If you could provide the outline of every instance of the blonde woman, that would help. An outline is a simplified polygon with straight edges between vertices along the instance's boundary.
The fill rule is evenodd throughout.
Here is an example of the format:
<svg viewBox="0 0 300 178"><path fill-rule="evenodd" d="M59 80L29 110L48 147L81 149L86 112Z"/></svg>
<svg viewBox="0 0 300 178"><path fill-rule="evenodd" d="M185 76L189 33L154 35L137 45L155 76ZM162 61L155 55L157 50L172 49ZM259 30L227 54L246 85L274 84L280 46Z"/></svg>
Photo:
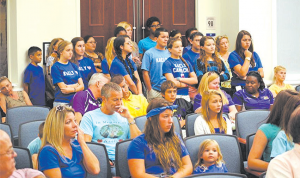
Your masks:
<svg viewBox="0 0 300 178"><path fill-rule="evenodd" d="M192 163L188 152L182 140L178 134L173 131L175 130L172 117L173 115L173 110L177 108L177 105L172 105L166 100L162 98L155 98L149 103L147 110L147 121L146 121L144 134L137 137L130 143L127 154L129 168L131 177L154 177L171 177L175 178L184 177L192 173Z"/></svg>
<svg viewBox="0 0 300 178"><path fill-rule="evenodd" d="M296 89L292 86L284 83L286 76L286 68L282 66L276 66L274 69L274 73L273 82L274 82L269 88L273 95L273 97L276 97L279 92L283 90L290 89L294 90Z"/></svg>
<svg viewBox="0 0 300 178"><path fill-rule="evenodd" d="M222 96L220 92L215 90L209 90L204 93L202 100L202 110L201 115L196 118L194 126L195 135L208 134L220 133L221 134L232 134L231 121L222 116L223 103Z"/></svg>
<svg viewBox="0 0 300 178"><path fill-rule="evenodd" d="M203 94L204 96L205 91L211 90L215 90L219 91L222 96L223 100L223 113L228 113L229 116L231 120L235 120L235 115L237 112L234 102L232 100L231 96L224 91L220 89L220 78L218 74L211 72L207 72L209 73L204 74L200 83L198 90L198 94L195 96L194 101L194 109L195 113L201 113L202 109L201 104Z"/></svg>
<svg viewBox="0 0 300 178"><path fill-rule="evenodd" d="M115 52L113 44L114 44L114 41L116 37L112 37L107 41L107 45L105 49L105 57L102 62L101 64L102 68L103 75L104 73L106 77L110 77L110 67L112 62L116 55Z"/></svg>
<svg viewBox="0 0 300 178"><path fill-rule="evenodd" d="M100 171L100 165L98 160L96 157L88 147L84 139L84 135L82 131L78 126L76 122L74 110L66 106L60 105L53 108L49 113L45 122L42 141L41 150L38 157L39 163L39 170L43 172L48 178L59 178L63 177L65 178L82 177L86 177L86 171L92 174L98 174ZM77 139L74 138L77 136Z"/></svg>

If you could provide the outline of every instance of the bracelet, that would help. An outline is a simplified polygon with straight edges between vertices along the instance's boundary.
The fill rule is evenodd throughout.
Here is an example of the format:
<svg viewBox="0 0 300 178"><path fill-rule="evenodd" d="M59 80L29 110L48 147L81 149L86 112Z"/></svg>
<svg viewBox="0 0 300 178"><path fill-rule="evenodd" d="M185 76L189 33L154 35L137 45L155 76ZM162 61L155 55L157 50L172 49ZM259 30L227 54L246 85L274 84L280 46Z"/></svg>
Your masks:
<svg viewBox="0 0 300 178"><path fill-rule="evenodd" d="M133 122L128 123L128 125L134 125L135 124L135 120L131 121Z"/></svg>

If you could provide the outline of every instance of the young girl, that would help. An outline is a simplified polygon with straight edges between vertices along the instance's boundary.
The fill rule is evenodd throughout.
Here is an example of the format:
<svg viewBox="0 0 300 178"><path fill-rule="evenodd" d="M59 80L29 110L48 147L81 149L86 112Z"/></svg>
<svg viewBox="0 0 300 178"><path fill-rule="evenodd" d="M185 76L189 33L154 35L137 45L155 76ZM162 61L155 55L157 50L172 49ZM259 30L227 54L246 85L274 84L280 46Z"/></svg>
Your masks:
<svg viewBox="0 0 300 178"><path fill-rule="evenodd" d="M230 79L230 76L228 71L223 61L216 55L215 50L215 42L213 38L209 36L205 36L201 38L200 43L200 57L197 61L195 66L195 70L198 78L199 84L204 74L208 72L215 72L219 74L221 82L226 81Z"/></svg>
<svg viewBox="0 0 300 178"><path fill-rule="evenodd" d="M208 134L212 134L216 133L223 134L232 134L232 132L231 121L222 116L223 105L223 101L222 96L220 92L215 90L209 90L204 93L201 104L202 104L202 110L201 115L196 118L194 126L195 135Z"/></svg>
<svg viewBox="0 0 300 178"><path fill-rule="evenodd" d="M170 38L167 44L167 47L171 55L164 63L162 68L163 70L163 75L167 78L165 79L173 81L176 85L178 89L177 92L177 97L175 98L183 98L187 100L188 101L190 101L190 98L188 94L188 85L198 84L197 83L197 78L195 73L194 73L192 65L187 61L186 61L181 57L182 53L182 44L181 39L175 38Z"/></svg>
<svg viewBox="0 0 300 178"><path fill-rule="evenodd" d="M206 139L201 143L198 154L198 160L196 164L194 169L193 174L210 173L224 173L228 172L228 171L223 160L223 157L220 148L218 144L215 140L210 139Z"/></svg>

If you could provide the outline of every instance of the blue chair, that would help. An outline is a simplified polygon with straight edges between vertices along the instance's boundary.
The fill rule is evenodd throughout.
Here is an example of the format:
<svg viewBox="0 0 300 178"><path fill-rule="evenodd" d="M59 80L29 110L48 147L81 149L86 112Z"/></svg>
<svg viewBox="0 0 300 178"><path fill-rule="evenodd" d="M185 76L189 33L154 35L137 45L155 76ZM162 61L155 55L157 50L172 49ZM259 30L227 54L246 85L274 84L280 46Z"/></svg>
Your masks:
<svg viewBox="0 0 300 178"><path fill-rule="evenodd" d="M253 134L251 134L246 137L246 156L248 159L248 156L252 147L255 135L257 134L255 133Z"/></svg>
<svg viewBox="0 0 300 178"><path fill-rule="evenodd" d="M0 123L0 129L4 131L8 134L11 139L11 140L13 144L12 133L10 125L2 123Z"/></svg>
<svg viewBox="0 0 300 178"><path fill-rule="evenodd" d="M87 173L87 178L99 178L97 177L106 178L111 178L111 172L108 155L106 148L104 144L89 142L88 141L87 145L97 158L99 160L100 166L100 173L96 175L94 175Z"/></svg>
<svg viewBox="0 0 300 178"><path fill-rule="evenodd" d="M130 174L127 157L127 151L130 144L132 140L132 139L128 140L127 140L119 142L116 145L115 165L116 169L116 175L122 178L129 178L131 176Z"/></svg>
<svg viewBox="0 0 300 178"><path fill-rule="evenodd" d="M186 178L247 178L247 176L243 174L229 173L205 173L201 174L198 174L185 177Z"/></svg>
<svg viewBox="0 0 300 178"><path fill-rule="evenodd" d="M29 143L34 140L34 139L38 137L40 123L41 125L44 121L45 120L41 120L39 121L31 121L24 123L22 123L19 127L18 140L19 142L18 146L26 148L27 146L28 148Z"/></svg>
<svg viewBox="0 0 300 178"><path fill-rule="evenodd" d="M30 154L29 150L26 148L17 147L13 147L14 151L17 153L17 157L15 157L16 165L16 169L31 168L33 168L31 155Z"/></svg>
<svg viewBox="0 0 300 178"><path fill-rule="evenodd" d="M231 173L240 173L244 172L243 167L241 150L237 137L232 135L218 134L207 134L205 135L199 135L185 138L184 141L187 148L190 154L191 160L193 164L194 165L195 165L198 159L198 153L200 145L204 140L209 139L213 139L217 141L220 147L221 151L223 155L223 159L226 163L227 170Z"/></svg>
<svg viewBox="0 0 300 178"><path fill-rule="evenodd" d="M300 90L300 85L299 85L295 87L295 90L299 92Z"/></svg>
<svg viewBox="0 0 300 178"><path fill-rule="evenodd" d="M145 124L147 120L146 116L141 116L136 118L135 117L135 121L138 128L143 132L144 130ZM179 121L178 121L177 117L173 117L173 121L175 128L175 132L179 134L180 134L180 135L182 139L182 132Z"/></svg>
<svg viewBox="0 0 300 178"><path fill-rule="evenodd" d="M18 137L19 128L20 124L31 121L40 120L45 120L49 112L49 108L48 107L36 106L23 106L19 107L16 107L7 109L7 113L6 118L7 124L9 124L11 126L13 139L17 139Z"/></svg>

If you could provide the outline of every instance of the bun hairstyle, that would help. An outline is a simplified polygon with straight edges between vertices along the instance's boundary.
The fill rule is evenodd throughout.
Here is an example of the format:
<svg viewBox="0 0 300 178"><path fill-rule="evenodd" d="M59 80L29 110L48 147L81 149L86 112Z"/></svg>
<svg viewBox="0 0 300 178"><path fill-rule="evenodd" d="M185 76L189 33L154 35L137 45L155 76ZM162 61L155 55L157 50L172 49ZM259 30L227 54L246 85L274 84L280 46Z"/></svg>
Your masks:
<svg viewBox="0 0 300 178"><path fill-rule="evenodd" d="M180 41L181 42L182 42L181 39L177 38L169 38L168 42L167 43L167 47L168 49L172 49L174 42ZM179 56L179 57L184 64L185 64L189 71L190 73L190 69L189 66L185 60L185 59L182 58L182 56Z"/></svg>
<svg viewBox="0 0 300 178"><path fill-rule="evenodd" d="M245 56L244 53L245 49L242 47L241 42L242 39L244 35L248 35L252 39L251 35L248 31L244 30L242 30L238 33L236 41L236 46L235 50L242 59L245 60ZM255 66L255 61L253 57L253 56L252 54L250 63L252 67L253 69ZM253 53L254 49L252 41L248 50L252 53Z"/></svg>
<svg viewBox="0 0 300 178"><path fill-rule="evenodd" d="M123 59L122 54L122 49L119 47L124 46L125 42L125 38L129 38L130 40L129 36L125 35L122 35L116 38L115 39L113 45L114 43L114 46L115 52L119 60L121 61L125 68L128 74L130 74L130 69L132 74L132 79L135 83L137 81L136 77L134 75L134 69L131 62L129 60L129 56L132 54L130 53L127 54L125 59ZM125 61L126 60L129 66L129 69Z"/></svg>

